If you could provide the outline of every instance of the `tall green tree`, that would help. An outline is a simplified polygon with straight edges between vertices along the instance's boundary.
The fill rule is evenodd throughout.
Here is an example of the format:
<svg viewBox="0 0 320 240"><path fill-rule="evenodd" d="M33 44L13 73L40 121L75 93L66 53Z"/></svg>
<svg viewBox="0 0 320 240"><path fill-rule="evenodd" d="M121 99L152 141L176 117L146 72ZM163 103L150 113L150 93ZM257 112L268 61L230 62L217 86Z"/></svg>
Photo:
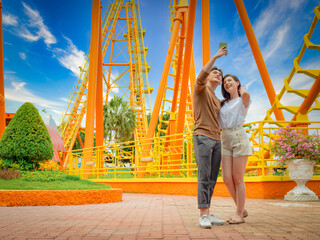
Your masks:
<svg viewBox="0 0 320 240"><path fill-rule="evenodd" d="M127 141L132 140L133 136L134 129L136 128L136 115L134 110L130 107L128 102L117 96L113 96L115 97L109 101L108 104L104 105L103 111L104 121L104 138L110 141L124 142ZM114 139L112 138L114 134Z"/></svg>
<svg viewBox="0 0 320 240"><path fill-rule="evenodd" d="M38 111L32 103L27 102L19 108L4 132L0 140L0 157L4 162L5 165L9 165L16 162L20 167L21 170L30 170L39 168L39 163L52 159L54 151L49 133Z"/></svg>
<svg viewBox="0 0 320 240"><path fill-rule="evenodd" d="M74 144L73 149L73 150L77 150L82 149L82 148L78 139L78 137L77 137ZM85 132L81 131L80 130L79 135L83 145L84 147L85 141ZM94 138L94 142L93 143L93 147L96 147L96 138ZM94 137L96 136L95 132L94 134Z"/></svg>

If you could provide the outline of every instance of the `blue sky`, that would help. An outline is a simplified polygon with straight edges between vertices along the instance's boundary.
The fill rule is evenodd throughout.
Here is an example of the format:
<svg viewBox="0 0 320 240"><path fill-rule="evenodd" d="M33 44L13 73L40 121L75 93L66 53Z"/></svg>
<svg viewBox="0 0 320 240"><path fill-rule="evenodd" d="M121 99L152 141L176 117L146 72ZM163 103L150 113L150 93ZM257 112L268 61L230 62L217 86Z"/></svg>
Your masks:
<svg viewBox="0 0 320 240"><path fill-rule="evenodd" d="M3 31L5 91L6 97L6 112L14 112L25 102L32 102L40 110L45 109L58 122L70 96L73 86L90 46L91 17L92 1L88 0L49 1L37 0L3 0ZM297 57L303 42L303 37L308 31L314 15L313 9L319 4L319 0L243 0L275 89L277 93L282 89L284 78L288 76L293 66L293 59ZM246 121L255 121L262 120L266 115L266 111L270 106L266 93L233 0L216 0L210 2L210 14L211 56L217 51L219 42L228 42L229 55L220 59L215 63L227 73L237 75L243 84L247 86L252 98L252 103ZM151 98L152 103L154 102L162 71L170 38L169 6L170 0L139 0L142 25L146 30L145 43L148 47L147 61L151 67L149 74L149 80L154 88ZM198 0L194 37L194 50L196 65L196 74L202 69L201 23L201 1ZM319 69L320 63L320 53L316 50L307 50L301 62L301 66L310 69ZM302 75L296 75L292 82L292 87L303 88L310 88L314 80ZM299 106L303 99L291 94L287 94L281 103L288 105ZM320 23L313 34L312 42L320 44ZM310 120L319 120L319 114L310 114ZM221 99L220 86L217 90L218 95ZM291 114L286 114L287 120L291 119ZM101 1L106 8L107 0Z"/></svg>

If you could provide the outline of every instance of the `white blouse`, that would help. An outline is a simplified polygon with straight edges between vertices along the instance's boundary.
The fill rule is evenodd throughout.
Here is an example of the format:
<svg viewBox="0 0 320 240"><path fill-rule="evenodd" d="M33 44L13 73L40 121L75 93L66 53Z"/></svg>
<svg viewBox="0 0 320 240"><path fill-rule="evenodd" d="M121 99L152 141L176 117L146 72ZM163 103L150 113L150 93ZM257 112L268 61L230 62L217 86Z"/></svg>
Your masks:
<svg viewBox="0 0 320 240"><path fill-rule="evenodd" d="M248 107L246 109L245 107L241 97L237 97L239 98L234 99L228 103L226 101L224 104L222 108L220 109L218 119L219 125L221 129L225 129L237 127L237 126L241 126L244 124L246 115L249 108L251 104L251 99L250 99Z"/></svg>

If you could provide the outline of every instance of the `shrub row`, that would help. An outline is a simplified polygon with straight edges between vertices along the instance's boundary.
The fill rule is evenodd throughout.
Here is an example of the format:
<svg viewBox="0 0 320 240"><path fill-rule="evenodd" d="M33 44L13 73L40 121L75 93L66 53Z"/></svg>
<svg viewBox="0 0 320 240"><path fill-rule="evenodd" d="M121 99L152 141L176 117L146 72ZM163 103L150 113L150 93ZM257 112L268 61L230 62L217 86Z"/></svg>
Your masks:
<svg viewBox="0 0 320 240"><path fill-rule="evenodd" d="M0 179L10 180L12 179L16 179L20 178L21 180L28 181L48 182L59 181L79 181L81 180L79 176L72 175L68 175L64 173L57 170L51 171L43 170L45 171L21 171L12 169L8 169L4 168L0 170Z"/></svg>

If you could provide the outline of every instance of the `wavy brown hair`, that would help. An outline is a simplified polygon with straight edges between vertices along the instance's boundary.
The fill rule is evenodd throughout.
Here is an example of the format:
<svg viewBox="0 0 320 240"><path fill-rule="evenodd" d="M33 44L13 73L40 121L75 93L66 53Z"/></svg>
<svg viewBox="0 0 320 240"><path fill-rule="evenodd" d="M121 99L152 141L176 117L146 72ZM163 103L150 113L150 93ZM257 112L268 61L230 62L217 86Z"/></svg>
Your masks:
<svg viewBox="0 0 320 240"><path fill-rule="evenodd" d="M231 74L226 74L223 78L222 80L221 89L222 96L224 97L224 100L222 100L221 105L221 107L228 101L230 100L230 94L225 90L224 86L224 82L227 77L231 77L234 81L239 82L238 89L238 93L241 98L240 90L241 86L241 83L239 79L235 76Z"/></svg>

